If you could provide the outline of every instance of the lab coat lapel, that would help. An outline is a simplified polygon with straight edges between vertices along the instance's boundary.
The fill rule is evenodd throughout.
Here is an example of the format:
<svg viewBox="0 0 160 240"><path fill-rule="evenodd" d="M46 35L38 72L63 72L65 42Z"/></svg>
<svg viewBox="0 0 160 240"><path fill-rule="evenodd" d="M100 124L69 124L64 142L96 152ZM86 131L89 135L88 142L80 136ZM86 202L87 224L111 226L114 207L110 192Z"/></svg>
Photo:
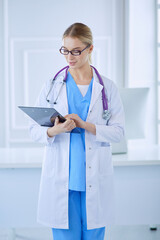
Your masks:
<svg viewBox="0 0 160 240"><path fill-rule="evenodd" d="M99 80L94 70L93 71L93 81L92 92L90 105L89 109L89 113L91 111L99 96L100 95L103 88L103 87L99 82Z"/></svg>

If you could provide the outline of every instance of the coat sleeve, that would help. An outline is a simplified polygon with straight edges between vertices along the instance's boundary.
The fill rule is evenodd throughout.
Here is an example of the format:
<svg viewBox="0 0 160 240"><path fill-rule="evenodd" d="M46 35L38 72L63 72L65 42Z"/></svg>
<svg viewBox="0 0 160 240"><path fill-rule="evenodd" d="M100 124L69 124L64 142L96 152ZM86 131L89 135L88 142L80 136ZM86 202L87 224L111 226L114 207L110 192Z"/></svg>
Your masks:
<svg viewBox="0 0 160 240"><path fill-rule="evenodd" d="M105 142L120 142L121 140L124 136L124 128L125 122L123 105L121 100L119 92L117 88L113 82L112 82L110 91L110 106L111 116L109 120L108 121L107 125L100 125L96 124L96 141Z"/></svg>
<svg viewBox="0 0 160 240"><path fill-rule="evenodd" d="M49 137L47 133L47 131L48 127L41 126L34 121L35 120L30 120L29 123L29 132L31 137L33 141L45 144L46 145L51 145L54 141L55 137ZM38 107L47 107L47 103L46 98L47 95L51 85L51 81L47 81L42 88L42 89L36 101L35 106Z"/></svg>

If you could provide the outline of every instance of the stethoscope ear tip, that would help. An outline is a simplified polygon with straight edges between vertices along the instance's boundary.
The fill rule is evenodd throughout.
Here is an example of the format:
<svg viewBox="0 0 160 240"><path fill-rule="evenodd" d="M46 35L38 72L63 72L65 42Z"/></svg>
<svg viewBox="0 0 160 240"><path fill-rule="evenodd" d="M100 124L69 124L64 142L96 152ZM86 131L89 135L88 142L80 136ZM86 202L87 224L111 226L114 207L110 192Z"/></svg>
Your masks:
<svg viewBox="0 0 160 240"><path fill-rule="evenodd" d="M45 100L49 103L51 101L48 99ZM57 102L53 102L53 104L57 104Z"/></svg>

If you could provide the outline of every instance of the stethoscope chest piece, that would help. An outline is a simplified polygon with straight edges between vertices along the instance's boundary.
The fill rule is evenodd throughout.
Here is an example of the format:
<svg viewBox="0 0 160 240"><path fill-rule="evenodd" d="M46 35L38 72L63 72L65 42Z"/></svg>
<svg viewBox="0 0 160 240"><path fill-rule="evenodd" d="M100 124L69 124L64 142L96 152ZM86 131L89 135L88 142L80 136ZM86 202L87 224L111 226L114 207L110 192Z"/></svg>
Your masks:
<svg viewBox="0 0 160 240"><path fill-rule="evenodd" d="M102 117L104 117L102 118L108 121L110 119L111 115L111 114L109 110L104 110L103 113Z"/></svg>

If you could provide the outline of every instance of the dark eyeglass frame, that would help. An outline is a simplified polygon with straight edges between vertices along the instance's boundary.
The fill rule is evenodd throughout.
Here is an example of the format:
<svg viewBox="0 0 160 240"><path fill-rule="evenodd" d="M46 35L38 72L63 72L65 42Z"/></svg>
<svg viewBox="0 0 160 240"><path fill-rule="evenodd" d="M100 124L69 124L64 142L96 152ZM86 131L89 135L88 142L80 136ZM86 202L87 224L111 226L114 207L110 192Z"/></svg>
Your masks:
<svg viewBox="0 0 160 240"><path fill-rule="evenodd" d="M72 50L70 51L66 49L66 53L62 53L62 49L64 49L64 47L61 47L59 50L60 53L64 55L68 55L70 52L73 56L77 56L81 55L81 53L89 47L90 47L90 44L88 45L82 50ZM73 51L77 51L77 54L74 54Z"/></svg>

